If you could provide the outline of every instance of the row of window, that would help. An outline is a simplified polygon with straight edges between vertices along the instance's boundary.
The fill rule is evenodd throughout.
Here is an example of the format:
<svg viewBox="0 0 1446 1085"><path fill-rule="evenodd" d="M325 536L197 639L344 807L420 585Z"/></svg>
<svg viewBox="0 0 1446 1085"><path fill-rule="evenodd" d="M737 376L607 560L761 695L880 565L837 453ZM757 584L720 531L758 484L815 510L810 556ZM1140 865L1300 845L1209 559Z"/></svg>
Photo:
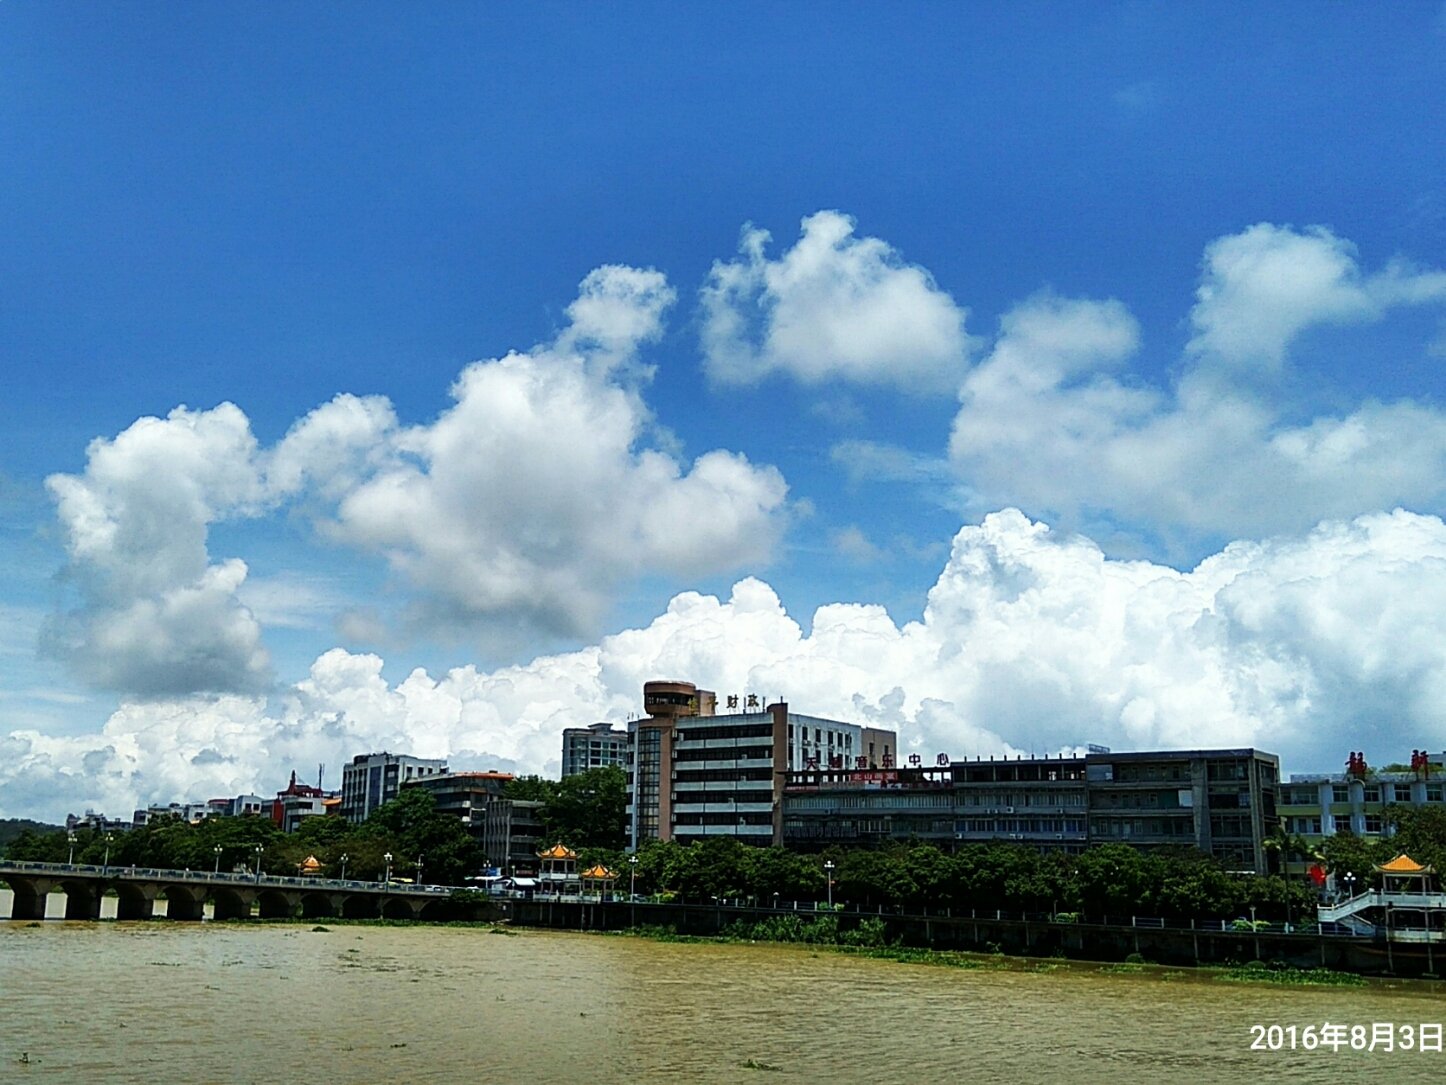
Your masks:
<svg viewBox="0 0 1446 1085"><path fill-rule="evenodd" d="M672 799L675 804L764 803L772 803L772 790L715 791L693 791L673 792Z"/></svg>
<svg viewBox="0 0 1446 1085"><path fill-rule="evenodd" d="M699 813L681 812L673 815L672 823L679 826L728 825L766 826L772 824L772 814L767 812L757 813Z"/></svg>
<svg viewBox="0 0 1446 1085"><path fill-rule="evenodd" d="M1084 791L1065 790L1041 792L985 791L964 790L958 793L959 805L967 807L1083 807L1087 801Z"/></svg>
<svg viewBox="0 0 1446 1085"><path fill-rule="evenodd" d="M1395 802L1404 804L1413 802L1413 787L1408 783L1362 784L1361 791L1363 803ZM1299 785L1282 788L1281 801L1283 805L1319 805L1321 801L1321 788L1317 785ZM1330 786L1330 802L1336 804L1351 804L1351 785L1343 783ZM1423 788L1424 801L1440 803L1446 798L1446 791L1441 784L1427 784Z"/></svg>
<svg viewBox="0 0 1446 1085"><path fill-rule="evenodd" d="M729 746L729 747L699 748L674 750L674 760L678 762L700 761L763 760L772 761L772 746Z"/></svg>
<svg viewBox="0 0 1446 1085"><path fill-rule="evenodd" d="M956 831L964 834L1004 836L1013 835L1081 834L1085 832L1085 821L1081 818L967 818L956 822Z"/></svg>

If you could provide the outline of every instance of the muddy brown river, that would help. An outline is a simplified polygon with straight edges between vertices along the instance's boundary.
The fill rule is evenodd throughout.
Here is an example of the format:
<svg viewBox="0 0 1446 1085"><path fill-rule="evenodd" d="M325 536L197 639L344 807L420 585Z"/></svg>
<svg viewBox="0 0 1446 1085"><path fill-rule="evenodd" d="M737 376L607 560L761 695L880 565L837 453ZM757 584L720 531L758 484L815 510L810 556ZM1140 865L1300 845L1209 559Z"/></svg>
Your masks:
<svg viewBox="0 0 1446 1085"><path fill-rule="evenodd" d="M1440 1081L1446 1062L1441 1051L1351 1050L1351 1043L1305 1051L1303 1028L1331 1023L1352 1027L1438 1025L1446 1016L1446 1002L1420 985L1358 989L1204 984L1181 972L1167 979L1046 963L1040 972L960 969L868 959L796 946L662 943L635 937L420 926L234 924L13 922L0 920L0 1082L241 1083L312 1079L333 1083L405 1082L848 1083L967 1082L1247 1082Z"/></svg>

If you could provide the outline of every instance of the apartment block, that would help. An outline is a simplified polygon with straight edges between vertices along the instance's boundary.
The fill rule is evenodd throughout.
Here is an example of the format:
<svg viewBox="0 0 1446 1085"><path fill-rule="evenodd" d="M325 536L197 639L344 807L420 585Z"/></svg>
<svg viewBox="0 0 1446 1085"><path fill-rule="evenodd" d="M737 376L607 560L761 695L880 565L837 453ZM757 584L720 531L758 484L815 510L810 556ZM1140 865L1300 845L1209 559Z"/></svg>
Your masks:
<svg viewBox="0 0 1446 1085"><path fill-rule="evenodd" d="M564 778L596 768L615 765L626 769L630 759L629 750L630 735L627 728L615 728L609 723L601 722L585 727L564 729L562 736L561 776Z"/></svg>
<svg viewBox="0 0 1446 1085"><path fill-rule="evenodd" d="M420 758L383 752L358 755L343 767L340 814L351 823L362 823L377 807L396 798L406 782L448 772L445 760Z"/></svg>

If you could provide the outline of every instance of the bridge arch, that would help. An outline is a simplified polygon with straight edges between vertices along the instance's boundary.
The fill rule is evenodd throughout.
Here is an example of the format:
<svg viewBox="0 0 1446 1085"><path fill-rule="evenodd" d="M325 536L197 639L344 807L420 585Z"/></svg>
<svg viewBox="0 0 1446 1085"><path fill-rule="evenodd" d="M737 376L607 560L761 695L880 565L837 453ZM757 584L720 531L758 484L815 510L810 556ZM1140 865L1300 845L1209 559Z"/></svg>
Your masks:
<svg viewBox="0 0 1446 1085"><path fill-rule="evenodd" d="M254 895L228 887L219 887L213 890L211 897L213 905L213 919L220 921L232 921L250 918Z"/></svg>
<svg viewBox="0 0 1446 1085"><path fill-rule="evenodd" d="M381 917L380 898L374 895L366 894L350 894L343 900L341 914L343 918L352 919L375 919Z"/></svg>
<svg viewBox="0 0 1446 1085"><path fill-rule="evenodd" d="M276 889L264 889L257 895L257 908L259 917L263 919L284 919L294 917L298 900L295 894Z"/></svg>
<svg viewBox="0 0 1446 1085"><path fill-rule="evenodd" d="M381 911L383 919L412 920L417 918L419 907L422 902L399 896L390 896L383 900Z"/></svg>
<svg viewBox="0 0 1446 1085"><path fill-rule="evenodd" d="M206 891L203 886L168 884L162 890L161 894L166 899L167 905L166 914L169 919L188 921L198 921L203 919Z"/></svg>
<svg viewBox="0 0 1446 1085"><path fill-rule="evenodd" d="M300 908L302 918L307 919L335 918L337 914L337 900L334 894L322 892L308 892L301 897Z"/></svg>
<svg viewBox="0 0 1446 1085"><path fill-rule="evenodd" d="M154 902L159 894L157 885L121 881L116 883L114 887L117 893L117 920L144 920L152 918L154 913Z"/></svg>

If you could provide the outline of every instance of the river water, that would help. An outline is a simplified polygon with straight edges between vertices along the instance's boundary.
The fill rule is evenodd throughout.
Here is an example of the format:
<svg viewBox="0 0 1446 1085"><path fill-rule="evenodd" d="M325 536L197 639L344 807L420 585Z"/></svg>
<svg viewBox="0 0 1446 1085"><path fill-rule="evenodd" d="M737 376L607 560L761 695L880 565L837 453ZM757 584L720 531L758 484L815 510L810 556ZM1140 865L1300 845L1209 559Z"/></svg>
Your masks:
<svg viewBox="0 0 1446 1085"><path fill-rule="evenodd" d="M1446 1004L1420 986L1322 989L1200 983L1181 972L1166 980L1066 966L1045 972L969 970L868 959L796 946L662 943L634 937L447 927L278 924L0 922L0 1082L155 1083L261 1083L301 1077L329 1082L743 1083L1142 1082L1342 1082L1371 1074L1393 1082L1440 1081L1446 1053L1252 1050L1251 1026L1435 1024L1446 1018Z"/></svg>

